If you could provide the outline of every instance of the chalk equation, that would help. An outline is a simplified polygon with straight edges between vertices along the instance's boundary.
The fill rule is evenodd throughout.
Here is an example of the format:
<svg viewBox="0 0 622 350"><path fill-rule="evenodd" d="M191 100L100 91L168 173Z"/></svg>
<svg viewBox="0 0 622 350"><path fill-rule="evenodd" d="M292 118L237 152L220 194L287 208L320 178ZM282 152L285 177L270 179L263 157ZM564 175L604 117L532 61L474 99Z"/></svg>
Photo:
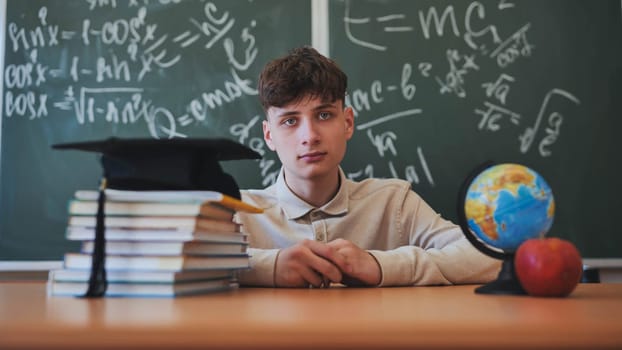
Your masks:
<svg viewBox="0 0 622 350"><path fill-rule="evenodd" d="M275 154L268 152L261 136L261 123L256 123L260 110L257 97L256 77L263 63L258 60L263 51L264 58L292 47L285 41L274 41L282 29L274 25L274 12L286 11L300 5L270 0L262 4L248 0L236 2L201 0L191 1L169 0L87 0L70 2L48 1L32 1L28 7L11 2L6 25L6 57L3 75L2 117L6 131L16 123L31 123L31 129L45 129L55 124L69 126L76 134L72 136L80 140L80 133L90 135L94 129L105 137L119 133L160 139L211 136L222 136L237 139L264 156L257 164L263 185L274 183L280 167Z"/></svg>
<svg viewBox="0 0 622 350"><path fill-rule="evenodd" d="M284 28L274 28L267 16L241 16L228 1L136 0L87 0L80 3L80 14L71 21L60 21L64 15L54 3L40 2L21 15L8 18L6 29L6 59L3 74L3 116L6 126L17 119L40 124L56 117L72 123L78 130L106 126L112 130L137 129L154 138L168 138L218 134L236 139L263 155L257 163L262 185L274 183L280 167L275 155L266 148L261 133L262 112L257 100L256 75L267 58L275 55L266 48ZM543 158L554 156L558 151L555 146L567 127L575 122L582 98L564 84L548 81L531 99L532 106L527 106L519 99L529 82L519 72L541 55L544 48L536 45L537 25L529 19L514 21L498 20L513 17L523 4L512 1L473 1L457 3L423 3L406 12L398 6L378 6L371 12L364 9L365 1L344 0L339 27L331 28L331 34L342 32L347 41L364 52L362 60L392 56L401 57L391 66L369 71L348 88L346 104L354 110L357 142L352 151L369 162L354 169L345 169L350 178L390 176L405 179L418 186L438 187L436 145L416 136L413 132L426 132L417 126L434 118L447 118L438 124L451 124L458 119L469 124L464 133L474 133L479 138L497 135L508 136L518 154L534 153ZM459 115L438 115L438 108L430 100L463 106ZM241 7L263 7L258 2L244 1ZM186 6L181 17L173 9L178 6ZM341 64L347 69L352 62L345 60ZM201 70L201 80L192 72Z"/></svg>
<svg viewBox="0 0 622 350"><path fill-rule="evenodd" d="M4 70L5 81L4 116L8 118L19 116L35 119L48 117L51 108L73 112L78 124L98 123L127 124L143 123L151 136L157 138L187 137L184 127L197 122L205 121L213 110L228 104L233 104L239 97L257 95L253 80L240 75L254 63L259 50L253 32L256 21L240 26L239 32L234 32L235 17L229 11L220 9L214 2L197 2L199 7L193 17L187 19L186 27L173 34L162 29L160 23L151 21L149 10L144 2L88 1L92 15L70 29L54 22L59 16L53 16L44 4L36 12L35 26L8 22L7 52L26 54L26 62L8 63ZM141 83L151 80L164 85L166 80L158 80L158 75L166 75L168 70L175 68L193 45L202 45L208 57L218 46L230 66L230 76L218 86L190 97L182 111L172 111L168 106L160 105L146 92ZM97 14L100 9L113 9L124 6L132 10L122 18L99 21ZM67 83L62 95L52 100L43 85ZM53 65L44 57L51 48L64 50L60 62ZM100 54L95 57L78 52L70 53L72 47ZM110 50L89 49L96 46L110 47ZM170 1L159 1L164 5Z"/></svg>
<svg viewBox="0 0 622 350"><path fill-rule="evenodd" d="M576 107L581 104L580 98L570 90L549 80L547 88L539 87L542 93L531 101L538 106L519 104L516 97L526 85L516 71L538 58L539 50L532 39L535 26L528 18L520 24L514 17L523 4L512 1L476 1L448 4L423 3L410 6L380 6L377 2L342 0L343 16L341 30L347 41L372 57L403 57L405 51L413 54L404 62L391 62L403 67L402 76L411 88L412 94L392 104L392 113L379 112L372 107L385 103L383 97L392 90L399 91L400 85L384 83L378 80L353 87L350 100L357 113L359 130L370 131L375 125L389 125L393 119L409 117L413 124L427 120L435 114L437 108L422 100L417 91L436 87L437 100L452 103L471 105L472 127L476 132L511 134L517 152L528 153L534 148L539 157L552 157L555 153L555 145L567 124L575 122ZM380 158L399 152L398 139L405 136L398 132L399 124L393 124L393 132L368 137ZM372 165L355 175L372 173ZM435 146L420 144L418 150ZM392 79L385 73L382 79ZM466 118L463 114L452 118ZM453 123L449 117L446 123ZM390 71L384 66L383 72ZM385 148L377 148L381 143ZM510 20L503 20L507 16Z"/></svg>

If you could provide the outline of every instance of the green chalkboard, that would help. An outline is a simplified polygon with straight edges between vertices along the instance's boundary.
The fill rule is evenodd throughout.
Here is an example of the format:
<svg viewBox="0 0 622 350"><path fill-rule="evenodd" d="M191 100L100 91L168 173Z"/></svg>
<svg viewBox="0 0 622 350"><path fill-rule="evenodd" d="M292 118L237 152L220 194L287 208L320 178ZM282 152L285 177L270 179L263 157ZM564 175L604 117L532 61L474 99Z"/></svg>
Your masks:
<svg viewBox="0 0 622 350"><path fill-rule="evenodd" d="M456 200L460 185L471 170L485 161L521 163L542 174L552 188L556 201L556 215L550 235L569 239L577 245L584 257L622 257L622 238L618 225L622 194L620 183L622 139L622 98L622 29L620 1L585 1L581 0L463 1L360 0L330 2L330 55L343 65L350 78L349 99L356 112L357 131L351 143L344 167L351 177L398 177L411 180L414 189L445 217L456 220Z"/></svg>
<svg viewBox="0 0 622 350"><path fill-rule="evenodd" d="M101 172L95 155L51 150L50 144L99 139L110 137L226 137L243 143L265 154L258 119L264 115L256 95L256 77L266 62L293 47L311 44L311 4L309 0L157 1L7 0L2 104L0 164L0 260L60 260L65 252L78 247L64 238L67 215L67 202L77 189L95 189ZM273 155L266 155L266 160L223 164L238 181L241 187L261 187L273 179L279 168Z"/></svg>
<svg viewBox="0 0 622 350"><path fill-rule="evenodd" d="M523 163L543 175L552 187L558 205L551 234L575 241L584 257L622 257L622 239L614 227L622 191L619 185L621 137L622 35L620 2L572 0L470 1L329 0L329 52L350 76L348 102L355 108L357 128L342 167L350 178L397 177L409 180L418 193L446 218L456 220L456 198L463 178L475 167L486 160ZM94 155L52 150L50 144L108 137L228 137L250 146L264 156L263 160L227 162L224 166L244 188L261 188L273 182L281 164L262 142L260 123L263 114L255 93L257 74L267 61L286 52L289 48L311 43L311 1L275 1L151 1L7 0L0 142L0 260L60 260L64 252L78 247L65 239L66 203L76 189L95 189L101 173Z"/></svg>

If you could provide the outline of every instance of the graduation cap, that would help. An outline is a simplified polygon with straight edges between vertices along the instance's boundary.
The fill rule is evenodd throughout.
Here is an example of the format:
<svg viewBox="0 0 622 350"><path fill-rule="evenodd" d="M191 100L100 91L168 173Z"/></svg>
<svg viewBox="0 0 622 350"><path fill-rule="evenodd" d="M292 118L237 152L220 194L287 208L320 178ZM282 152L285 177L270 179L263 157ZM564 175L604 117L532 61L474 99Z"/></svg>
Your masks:
<svg viewBox="0 0 622 350"><path fill-rule="evenodd" d="M235 198L241 199L239 188L233 177L222 170L219 161L243 159L260 159L260 155L246 146L228 139L218 138L136 139L109 138L104 140L72 143L55 144L51 148L63 150L76 150L100 153L103 170L102 182L99 193L95 235L95 245L88 289L84 297L100 297L104 295L107 287L105 268L105 232L104 221L105 189L141 191L216 191Z"/></svg>

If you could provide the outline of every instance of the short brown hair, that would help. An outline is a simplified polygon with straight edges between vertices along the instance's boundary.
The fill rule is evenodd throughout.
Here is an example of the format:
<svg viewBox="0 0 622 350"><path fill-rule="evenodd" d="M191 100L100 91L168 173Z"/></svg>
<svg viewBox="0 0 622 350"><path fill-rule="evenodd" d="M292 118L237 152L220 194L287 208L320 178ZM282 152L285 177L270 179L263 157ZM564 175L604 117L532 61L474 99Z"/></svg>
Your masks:
<svg viewBox="0 0 622 350"><path fill-rule="evenodd" d="M290 51L287 55L269 62L264 68L259 77L258 87L260 101L265 111L272 107L281 107L294 102L298 102L304 97L319 98L324 102L334 102L338 100L344 101L347 87L347 76L334 61L322 55L312 47L304 46Z"/></svg>

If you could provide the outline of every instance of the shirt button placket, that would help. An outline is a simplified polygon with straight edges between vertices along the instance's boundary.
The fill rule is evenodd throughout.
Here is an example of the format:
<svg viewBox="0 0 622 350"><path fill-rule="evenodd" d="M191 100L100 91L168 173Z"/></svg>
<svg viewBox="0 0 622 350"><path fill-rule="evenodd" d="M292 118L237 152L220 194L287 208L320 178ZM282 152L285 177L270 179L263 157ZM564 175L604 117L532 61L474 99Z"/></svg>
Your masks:
<svg viewBox="0 0 622 350"><path fill-rule="evenodd" d="M324 231L325 225L324 226L322 220L322 216L320 213L316 212L312 212L310 216L311 216L312 224L313 225L314 233L316 241L325 242L326 238L326 235Z"/></svg>

